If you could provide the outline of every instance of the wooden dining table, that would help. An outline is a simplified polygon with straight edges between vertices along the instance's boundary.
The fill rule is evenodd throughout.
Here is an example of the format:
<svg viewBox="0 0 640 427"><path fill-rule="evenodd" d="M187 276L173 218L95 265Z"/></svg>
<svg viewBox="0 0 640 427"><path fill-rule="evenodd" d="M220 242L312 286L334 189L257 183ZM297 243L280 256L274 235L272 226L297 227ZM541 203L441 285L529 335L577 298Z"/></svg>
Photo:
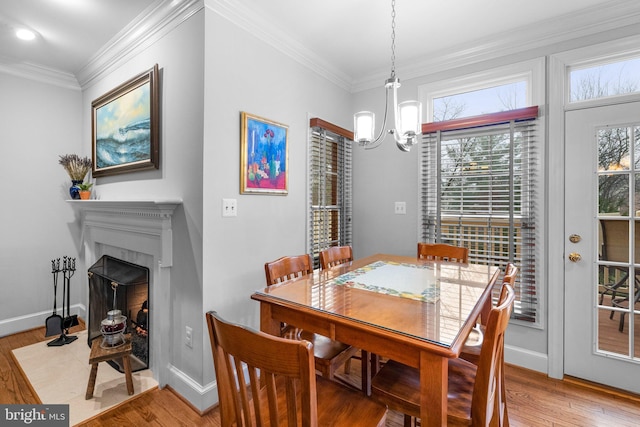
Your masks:
<svg viewBox="0 0 640 427"><path fill-rule="evenodd" d="M490 302L492 289L499 275L499 268L493 266L420 260L415 257L377 254L325 270L317 270L313 273L256 291L251 297L260 303L260 328L264 332L278 336L282 322L352 345L366 352L388 358L418 368L420 372L421 422L423 426L447 426L448 359L457 357L485 304Z"/></svg>

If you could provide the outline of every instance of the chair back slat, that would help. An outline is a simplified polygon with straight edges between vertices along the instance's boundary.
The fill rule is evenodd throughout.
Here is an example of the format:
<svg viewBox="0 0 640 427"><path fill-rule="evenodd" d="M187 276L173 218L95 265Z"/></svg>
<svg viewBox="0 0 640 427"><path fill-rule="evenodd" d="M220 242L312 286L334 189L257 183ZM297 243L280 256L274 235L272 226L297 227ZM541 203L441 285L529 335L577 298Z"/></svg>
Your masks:
<svg viewBox="0 0 640 427"><path fill-rule="evenodd" d="M351 246L334 246L320 252L320 265L322 270L327 269L337 265L353 261L353 255Z"/></svg>
<svg viewBox="0 0 640 427"><path fill-rule="evenodd" d="M514 288L515 283L519 270L517 266L512 263L508 263L505 269L502 280L500 284L500 291L502 293L503 285L507 284ZM483 307L480 318L480 323L486 327L490 311L492 308L493 298L493 294L491 297ZM497 291L497 284L496 284L492 293Z"/></svg>
<svg viewBox="0 0 640 427"><path fill-rule="evenodd" d="M210 335L220 403L221 423L223 427L234 426L257 426L266 425L268 420L270 425L309 426L317 426L316 382L312 344L304 340L290 340L265 334L243 326L224 321L214 312L207 312L206 317Z"/></svg>
<svg viewBox="0 0 640 427"><path fill-rule="evenodd" d="M265 263L265 270L267 285L268 286L275 284L298 277L313 273L313 264L309 254L303 254L305 255L289 256L282 257L274 261Z"/></svg>
<svg viewBox="0 0 640 427"><path fill-rule="evenodd" d="M491 425L491 419L495 422L503 417L503 406L507 402L503 402L504 368L504 337L509 321L515 298L515 292L509 284L502 285L500 297L497 306L491 310L487 323L474 384L471 409L472 425L485 426ZM500 422L495 425L502 425Z"/></svg>
<svg viewBox="0 0 640 427"><path fill-rule="evenodd" d="M425 243L419 242L417 246L417 256L419 259L436 260L441 260L462 263L468 263L469 253L468 248L439 243Z"/></svg>

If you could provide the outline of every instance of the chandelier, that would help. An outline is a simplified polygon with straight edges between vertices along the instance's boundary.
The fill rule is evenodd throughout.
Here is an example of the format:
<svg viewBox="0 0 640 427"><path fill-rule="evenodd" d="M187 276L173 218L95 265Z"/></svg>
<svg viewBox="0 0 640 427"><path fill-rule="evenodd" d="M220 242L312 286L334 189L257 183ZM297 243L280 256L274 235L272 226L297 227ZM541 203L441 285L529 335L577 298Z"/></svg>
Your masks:
<svg viewBox="0 0 640 427"><path fill-rule="evenodd" d="M389 100L389 93L392 92L393 104L393 128L387 131L393 135L399 149L405 152L409 151L411 146L417 143L417 139L421 132L420 125L422 114L422 107L420 101L407 101L397 104L397 89L401 86L400 81L395 74L395 0L392 0L391 49L391 75L385 82L385 109L382 127L379 134L374 139L375 129L375 113L368 111L362 111L354 114L354 140L367 149L376 148L383 142L386 135Z"/></svg>

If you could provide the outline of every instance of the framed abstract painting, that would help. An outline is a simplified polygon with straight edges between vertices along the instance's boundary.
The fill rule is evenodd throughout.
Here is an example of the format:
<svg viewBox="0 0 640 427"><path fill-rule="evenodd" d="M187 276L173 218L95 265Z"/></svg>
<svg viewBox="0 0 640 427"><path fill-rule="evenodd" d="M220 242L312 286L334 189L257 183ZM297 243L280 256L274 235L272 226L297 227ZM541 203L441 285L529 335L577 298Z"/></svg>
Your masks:
<svg viewBox="0 0 640 427"><path fill-rule="evenodd" d="M100 177L135 171L159 168L159 77L158 66L156 63L152 68L138 75L105 94L92 102L92 155L93 162L92 177Z"/></svg>
<svg viewBox="0 0 640 427"><path fill-rule="evenodd" d="M283 124L241 111L241 154L240 177L240 194L269 194L284 195L288 194L288 126Z"/></svg>

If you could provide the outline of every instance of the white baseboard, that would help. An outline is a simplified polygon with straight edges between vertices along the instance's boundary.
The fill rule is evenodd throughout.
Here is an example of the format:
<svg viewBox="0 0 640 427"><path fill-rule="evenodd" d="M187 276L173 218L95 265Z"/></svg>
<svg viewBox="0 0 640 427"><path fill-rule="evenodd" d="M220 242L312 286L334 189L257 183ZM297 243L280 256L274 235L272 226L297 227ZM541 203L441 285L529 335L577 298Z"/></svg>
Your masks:
<svg viewBox="0 0 640 427"><path fill-rule="evenodd" d="M532 351L516 347L505 345L505 363L513 365L543 373L548 374L548 358L547 354Z"/></svg>
<svg viewBox="0 0 640 427"><path fill-rule="evenodd" d="M11 318L0 320L0 337L5 336L43 326L45 326L46 320L54 311L51 310L41 312L28 314ZM81 304L77 304L70 307L71 314L86 319L86 307ZM62 310L58 308L57 313L62 316Z"/></svg>
<svg viewBox="0 0 640 427"><path fill-rule="evenodd" d="M203 412L217 404L218 400L217 386L215 381L203 386L175 367L175 366L169 365L169 380L168 384L173 390L181 395L185 399L191 403L198 411Z"/></svg>

